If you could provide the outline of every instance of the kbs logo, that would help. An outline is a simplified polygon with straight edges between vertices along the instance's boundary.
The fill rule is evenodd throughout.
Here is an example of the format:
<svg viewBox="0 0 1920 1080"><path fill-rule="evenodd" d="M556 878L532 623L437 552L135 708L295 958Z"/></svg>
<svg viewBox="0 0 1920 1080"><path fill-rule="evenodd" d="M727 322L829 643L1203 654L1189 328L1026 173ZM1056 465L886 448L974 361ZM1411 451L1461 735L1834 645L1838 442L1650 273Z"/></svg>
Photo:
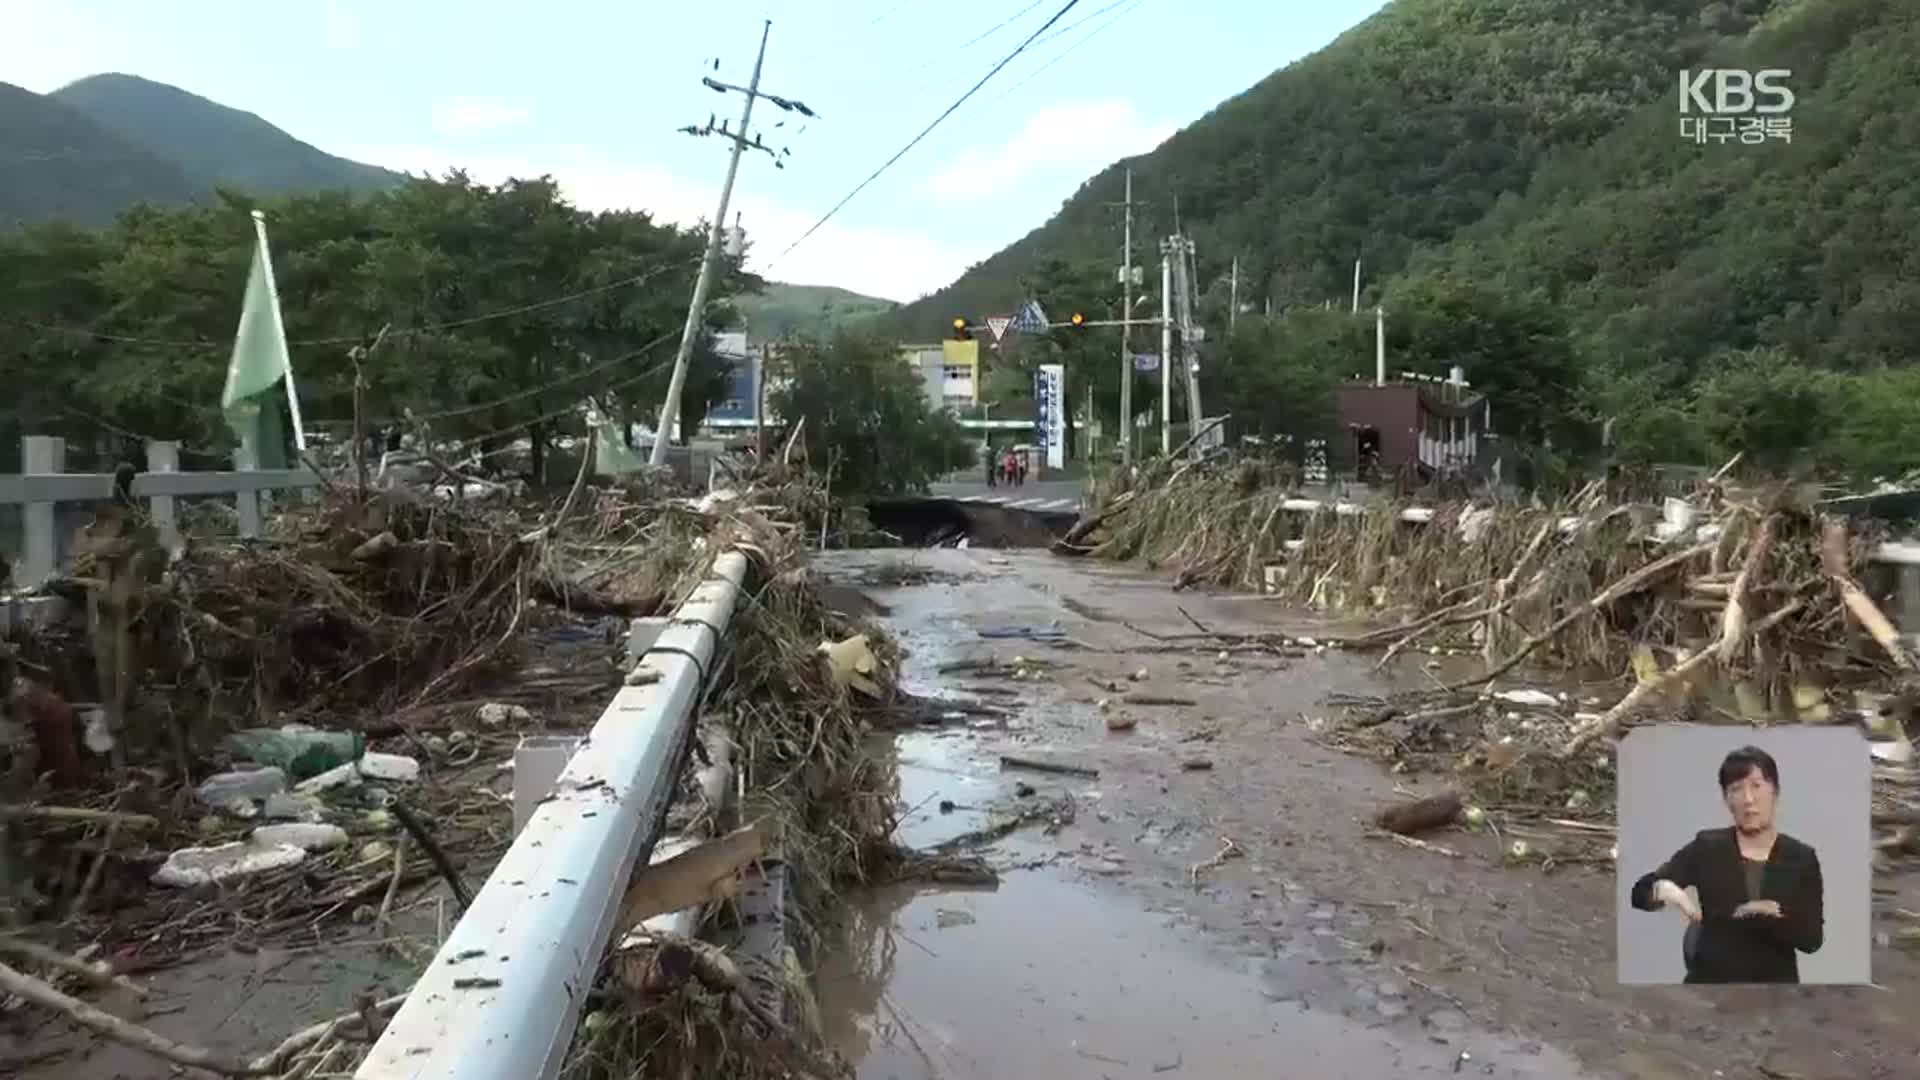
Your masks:
<svg viewBox="0 0 1920 1080"><path fill-rule="evenodd" d="M1793 73L1786 69L1767 69L1754 72L1738 69L1706 69L1680 72L1681 136L1702 146L1710 140L1723 143L1736 139L1747 145L1760 145L1771 139L1792 142L1792 120L1786 116L1797 100L1793 91L1784 84Z"/></svg>

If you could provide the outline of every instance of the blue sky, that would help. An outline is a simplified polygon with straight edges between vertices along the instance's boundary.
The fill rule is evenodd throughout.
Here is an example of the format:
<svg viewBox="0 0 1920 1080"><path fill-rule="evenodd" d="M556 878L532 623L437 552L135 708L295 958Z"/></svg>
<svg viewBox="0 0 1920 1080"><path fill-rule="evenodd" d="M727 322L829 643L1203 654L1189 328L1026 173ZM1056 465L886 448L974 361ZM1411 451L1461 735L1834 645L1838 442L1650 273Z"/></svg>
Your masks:
<svg viewBox="0 0 1920 1080"><path fill-rule="evenodd" d="M485 181L550 172L583 207L638 207L687 224L712 214L725 165L725 143L674 132L715 112L738 121L739 96L719 96L698 84L719 57L719 80L746 83L763 19L772 19L763 88L807 102L821 117L775 130L763 104L753 125L792 153L782 171L757 154L744 160L734 200L753 245L752 266L782 280L834 285L904 301L934 289L1046 220L1086 177L1119 158L1141 153L1277 68L1318 49L1384 5L1380 0L1083 0L946 122L800 247L770 266L768 262L1064 4L1064 0L691 0L687 2L316 0L270 4L224 0L0 0L0 78L43 92L93 72L119 71L156 79L254 113L329 152L414 172L462 166Z"/></svg>

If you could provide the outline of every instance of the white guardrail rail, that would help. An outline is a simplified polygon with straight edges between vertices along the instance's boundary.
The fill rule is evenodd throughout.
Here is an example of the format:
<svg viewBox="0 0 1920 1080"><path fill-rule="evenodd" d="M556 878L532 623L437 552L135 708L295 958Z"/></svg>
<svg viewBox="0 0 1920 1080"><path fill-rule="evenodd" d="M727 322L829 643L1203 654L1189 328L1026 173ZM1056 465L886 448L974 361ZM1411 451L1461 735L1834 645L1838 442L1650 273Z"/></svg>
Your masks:
<svg viewBox="0 0 1920 1080"><path fill-rule="evenodd" d="M718 557L710 574L680 607L639 664L661 674L651 685L622 687L463 915L355 1075L356 1080L550 1080L557 1074L572 1039L581 1007L610 941L613 919L636 862L658 838L651 835L678 780L673 771L691 734L691 715L732 615L748 566L745 554L730 551Z"/></svg>

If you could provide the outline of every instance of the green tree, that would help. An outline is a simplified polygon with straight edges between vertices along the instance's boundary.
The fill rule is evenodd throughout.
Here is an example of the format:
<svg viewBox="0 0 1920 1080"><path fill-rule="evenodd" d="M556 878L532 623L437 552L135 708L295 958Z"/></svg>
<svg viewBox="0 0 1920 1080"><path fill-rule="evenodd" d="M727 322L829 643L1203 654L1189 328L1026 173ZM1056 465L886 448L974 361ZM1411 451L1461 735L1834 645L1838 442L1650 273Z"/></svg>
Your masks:
<svg viewBox="0 0 1920 1080"><path fill-rule="evenodd" d="M974 461L974 444L951 416L927 408L919 378L901 359L898 343L858 331L841 331L828 341L798 339L780 347L780 384L770 395L770 409L789 425L804 422L803 439L809 459L816 468L832 467L832 488L839 493L881 495L924 490L929 483Z"/></svg>

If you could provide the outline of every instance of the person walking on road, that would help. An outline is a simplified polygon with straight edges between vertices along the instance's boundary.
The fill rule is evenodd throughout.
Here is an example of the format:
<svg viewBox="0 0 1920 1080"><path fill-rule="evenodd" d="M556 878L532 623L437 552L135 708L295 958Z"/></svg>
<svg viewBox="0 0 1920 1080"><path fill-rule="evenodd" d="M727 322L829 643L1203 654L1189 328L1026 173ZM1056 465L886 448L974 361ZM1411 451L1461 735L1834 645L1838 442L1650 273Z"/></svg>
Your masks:
<svg viewBox="0 0 1920 1080"><path fill-rule="evenodd" d="M991 489L996 487L997 460L989 447L984 454L984 458L986 470L986 485Z"/></svg>

